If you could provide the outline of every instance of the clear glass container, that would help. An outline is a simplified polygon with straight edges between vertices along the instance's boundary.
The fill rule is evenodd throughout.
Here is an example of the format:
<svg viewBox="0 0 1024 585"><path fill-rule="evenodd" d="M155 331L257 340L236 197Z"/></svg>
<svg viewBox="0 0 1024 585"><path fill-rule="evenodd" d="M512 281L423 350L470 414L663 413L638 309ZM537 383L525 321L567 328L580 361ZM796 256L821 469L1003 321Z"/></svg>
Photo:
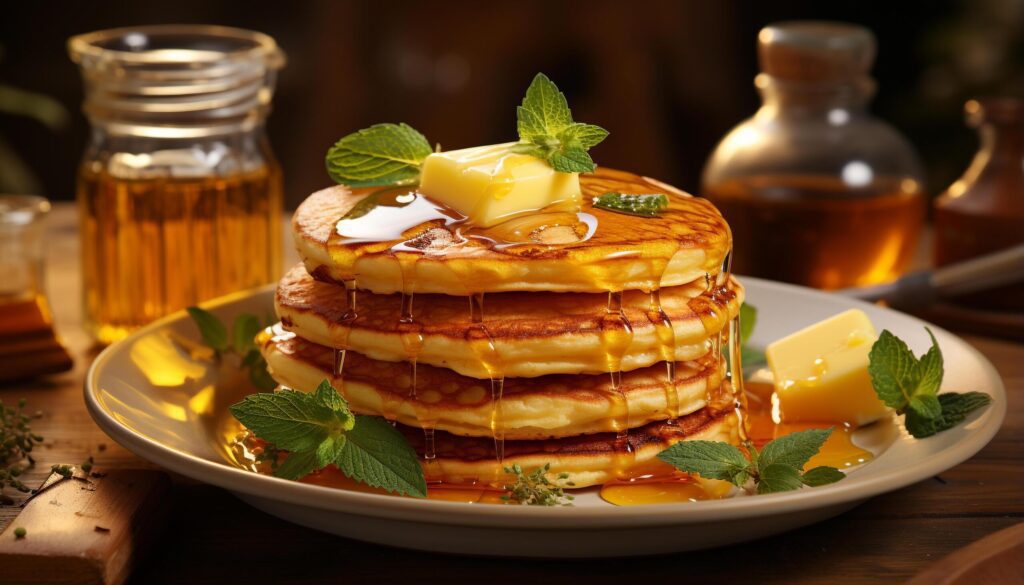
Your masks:
<svg viewBox="0 0 1024 585"><path fill-rule="evenodd" d="M86 326L100 343L109 343L123 337L135 328L165 314L223 294L272 282L280 276L282 184L280 170L263 132L278 71L285 58L271 37L255 32L217 26L177 25L114 29L72 37L69 42L70 57L81 66L85 87L84 109L93 130L79 170L77 195L81 221L82 267Z"/></svg>
<svg viewBox="0 0 1024 585"><path fill-rule="evenodd" d="M720 208L734 232L733 269L738 273L830 289L874 284L898 278L912 257L924 217L923 174L917 156L908 142L893 128L866 111L876 86L867 74L874 60L875 42L870 31L854 25L820 22L793 22L768 26L758 34L759 59L762 71L754 81L764 103L755 115L734 128L717 146L703 170L702 193Z"/></svg>
<svg viewBox="0 0 1024 585"><path fill-rule="evenodd" d="M990 98L967 101L965 111L968 125L979 129L980 148L964 175L950 186L935 202L935 264L941 266L1001 250L1024 242L1024 100L1009 98ZM982 309L1019 312L1024 311L1024 281L958 298L956 302Z"/></svg>

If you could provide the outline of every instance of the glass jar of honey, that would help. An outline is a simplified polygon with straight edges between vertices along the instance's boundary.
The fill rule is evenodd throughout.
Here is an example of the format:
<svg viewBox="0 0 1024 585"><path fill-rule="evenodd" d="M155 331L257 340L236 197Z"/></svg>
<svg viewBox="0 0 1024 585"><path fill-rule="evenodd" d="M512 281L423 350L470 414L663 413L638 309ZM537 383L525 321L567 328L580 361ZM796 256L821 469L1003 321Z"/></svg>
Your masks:
<svg viewBox="0 0 1024 585"><path fill-rule="evenodd" d="M862 27L839 23L815 22L790 22L765 27L757 37L761 72L754 80L764 103L756 114L732 130L718 145L704 168L702 193L720 208L732 228L734 239L733 269L739 273L829 289L875 284L897 278L911 260L924 217L923 172L914 150L898 132L866 111L875 88L868 74L876 53L874 35Z"/></svg>
<svg viewBox="0 0 1024 585"><path fill-rule="evenodd" d="M216 26L177 25L114 29L75 36L68 41L71 57L81 67L85 88L84 110L93 130L78 173L77 201L79 206L85 319L88 329L100 343L110 343L127 335L131 330L165 314L220 295L271 282L280 276L282 183L280 170L263 132L278 69L285 59L273 39L261 33Z"/></svg>

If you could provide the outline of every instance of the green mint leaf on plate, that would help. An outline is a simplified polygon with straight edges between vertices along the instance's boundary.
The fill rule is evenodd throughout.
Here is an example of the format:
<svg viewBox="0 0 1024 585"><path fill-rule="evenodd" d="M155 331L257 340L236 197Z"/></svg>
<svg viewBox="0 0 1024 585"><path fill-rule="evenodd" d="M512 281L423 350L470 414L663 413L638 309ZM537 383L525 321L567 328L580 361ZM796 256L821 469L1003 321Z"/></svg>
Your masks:
<svg viewBox="0 0 1024 585"><path fill-rule="evenodd" d="M263 357L257 353L249 367L250 381L254 387L263 392L269 392L273 390L277 387L277 383L270 374L267 368L268 367Z"/></svg>
<svg viewBox="0 0 1024 585"><path fill-rule="evenodd" d="M317 464L317 453L314 451L306 451L308 452L291 453L276 467L273 470L273 475L284 479L297 480L302 478L318 469Z"/></svg>
<svg viewBox="0 0 1024 585"><path fill-rule="evenodd" d="M845 475L835 467L827 466L818 466L804 472L801 478L803 484L811 487L815 487L832 483L845 479Z"/></svg>
<svg viewBox="0 0 1024 585"><path fill-rule="evenodd" d="M517 109L517 128L521 142L512 147L512 152L528 154L547 161L556 171L570 173L591 172L597 168L588 151L606 138L609 132L596 125L574 122L565 97L548 77L540 72L532 81L521 104Z"/></svg>
<svg viewBox="0 0 1024 585"><path fill-rule="evenodd" d="M218 352L229 350L227 329L221 321L211 313L196 306L186 308L186 310L198 327L203 340L206 345Z"/></svg>
<svg viewBox="0 0 1024 585"><path fill-rule="evenodd" d="M682 441L659 453L657 457L684 472L699 475L704 478L726 480L742 488L752 478L758 494L763 494L794 490L804 486L819 486L841 480L846 476L833 467L816 467L803 474L802 469L809 459L818 452L831 433L832 429L812 429L783 436L768 443L759 452L751 442L746 443L747 456L735 446L722 442L696 441Z"/></svg>
<svg viewBox="0 0 1024 585"><path fill-rule="evenodd" d="M693 440L679 442L659 453L658 458L684 472L699 475L704 478L728 481L738 486L746 484L750 463L741 450L729 443Z"/></svg>
<svg viewBox="0 0 1024 585"><path fill-rule="evenodd" d="M620 213L648 217L655 217L668 207L669 201L665 194L625 194L617 192L607 192L593 199L594 207Z"/></svg>
<svg viewBox="0 0 1024 585"><path fill-rule="evenodd" d="M776 463L761 467L759 470L759 477L757 482L757 494L764 494L773 493L798 489L804 485L801 479L801 475L798 469L782 463Z"/></svg>
<svg viewBox="0 0 1024 585"><path fill-rule="evenodd" d="M231 414L257 437L273 444L278 448L294 453L315 450L327 439L336 437L351 429L355 419L345 406L345 410L333 409L319 398L317 394L301 392L289 389L283 389L277 392L252 394L230 408Z"/></svg>
<svg viewBox="0 0 1024 585"><path fill-rule="evenodd" d="M237 316L233 324L231 333L233 350L239 355L246 356L255 349L255 338L262 328L257 317L250 314L242 314Z"/></svg>
<svg viewBox="0 0 1024 585"><path fill-rule="evenodd" d="M418 497L426 497L427 491L424 475L415 452L402 435L383 418L370 416L357 415L355 426L345 435L346 442L335 463L346 476L371 486L384 489L391 492Z"/></svg>
<svg viewBox="0 0 1024 585"><path fill-rule="evenodd" d="M938 395L940 410L939 416L930 418L924 416L913 410L907 410L904 421L905 427L910 434L916 438L925 438L956 426L965 420L968 414L991 403L991 399L989 395L977 392L968 392L966 393L946 393Z"/></svg>
<svg viewBox="0 0 1024 585"><path fill-rule="evenodd" d="M757 322L757 316L758 312L756 307L744 302L740 308L740 339L742 343L746 343L752 335Z"/></svg>
<svg viewBox="0 0 1024 585"><path fill-rule="evenodd" d="M970 412L990 403L991 399L988 395L975 392L938 394L944 375L944 359L932 330L925 328L931 339L931 347L918 359L904 342L887 330L883 331L869 353L869 363L868 370L876 393L883 402L904 416L904 426L914 438L924 438L953 427L963 421Z"/></svg>
<svg viewBox="0 0 1024 585"><path fill-rule="evenodd" d="M327 173L337 182L355 187L392 185L415 182L418 178L423 160L434 151L423 135L407 124L378 124L345 136L329 149L326 158Z"/></svg>
<svg viewBox="0 0 1024 585"><path fill-rule="evenodd" d="M791 467L798 471L802 469L809 459L814 456L832 433L832 428L827 429L811 429L782 436L764 445L761 449L757 465L762 469L771 465L780 464Z"/></svg>
<svg viewBox="0 0 1024 585"><path fill-rule="evenodd" d="M740 339L741 361L745 375L749 376L752 372L766 364L766 357L763 351L749 345L748 342L752 335L757 322L757 308L747 303L742 303L740 309Z"/></svg>

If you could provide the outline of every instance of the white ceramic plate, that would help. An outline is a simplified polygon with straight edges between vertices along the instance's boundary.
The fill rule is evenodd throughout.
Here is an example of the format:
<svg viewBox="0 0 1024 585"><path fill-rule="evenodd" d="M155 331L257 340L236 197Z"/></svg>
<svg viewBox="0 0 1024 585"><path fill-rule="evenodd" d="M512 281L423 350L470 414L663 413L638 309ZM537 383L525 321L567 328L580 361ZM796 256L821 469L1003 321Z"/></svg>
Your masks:
<svg viewBox="0 0 1024 585"><path fill-rule="evenodd" d="M618 507L602 502L592 490L578 498L575 506L551 508L470 504L384 496L309 485L251 473L231 465L218 445L219 435L212 416L218 405L217 381L227 375L226 368L210 368L210 361L190 356L173 339L198 339L195 327L183 312L149 325L103 352L94 362L87 377L85 396L91 415L105 432L132 452L170 470L230 490L255 507L295 523L355 539L401 547L466 554L548 557L595 557L645 555L706 548L759 538L832 517L875 495L892 491L942 472L973 456L995 435L1005 415L1006 399L1002 382L990 362L954 334L932 326L946 359L945 391L981 391L993 396L993 403L956 428L923 440L914 439L890 423L859 430L854 440L877 454L876 459L852 471L844 481L823 487L778 494L689 503ZM759 346L852 306L866 311L878 329L891 329L919 354L929 346L924 322L910 316L843 297L746 277L748 301L760 310L753 344ZM266 314L272 305L272 286L216 300L207 307L227 322L240 313Z"/></svg>

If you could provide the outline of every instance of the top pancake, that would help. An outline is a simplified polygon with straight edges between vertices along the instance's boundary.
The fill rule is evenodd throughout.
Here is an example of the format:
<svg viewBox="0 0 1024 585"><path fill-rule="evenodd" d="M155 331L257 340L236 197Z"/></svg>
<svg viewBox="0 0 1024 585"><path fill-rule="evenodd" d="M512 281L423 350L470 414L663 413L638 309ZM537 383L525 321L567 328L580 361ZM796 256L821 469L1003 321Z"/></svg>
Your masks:
<svg viewBox="0 0 1024 585"><path fill-rule="evenodd" d="M558 212L536 214L485 229L467 227L456 213L426 200L411 187L400 190L354 189L340 185L314 193L299 206L292 221L298 250L310 274L323 280L355 281L356 287L378 293L435 293L465 296L475 293L517 291L592 292L636 290L682 285L720 271L731 245L731 232L714 205L655 180L620 171L603 168L580 177L583 198L581 214ZM669 207L656 217L638 217L595 208L591 199L611 191L633 194L663 193L669 196ZM349 214L344 230L348 236L338 234L338 223ZM361 208L352 209L372 195Z"/></svg>

